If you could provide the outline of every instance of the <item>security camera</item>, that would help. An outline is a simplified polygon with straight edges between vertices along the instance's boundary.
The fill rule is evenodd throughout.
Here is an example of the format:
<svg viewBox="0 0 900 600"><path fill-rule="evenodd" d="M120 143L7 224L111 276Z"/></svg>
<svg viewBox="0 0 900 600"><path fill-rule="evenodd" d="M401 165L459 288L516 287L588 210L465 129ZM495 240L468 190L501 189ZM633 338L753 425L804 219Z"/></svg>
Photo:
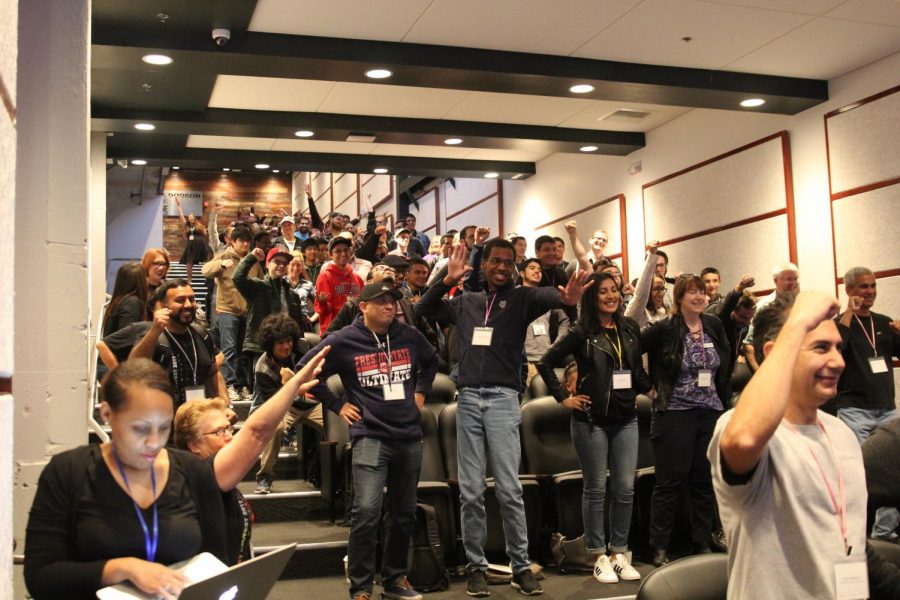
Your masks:
<svg viewBox="0 0 900 600"><path fill-rule="evenodd" d="M223 46L230 40L231 34L230 29L221 28L217 28L212 30L212 38L218 46Z"/></svg>
<svg viewBox="0 0 900 600"><path fill-rule="evenodd" d="M128 160L123 159L119 159L115 161L117 165L125 170L128 166Z"/></svg>

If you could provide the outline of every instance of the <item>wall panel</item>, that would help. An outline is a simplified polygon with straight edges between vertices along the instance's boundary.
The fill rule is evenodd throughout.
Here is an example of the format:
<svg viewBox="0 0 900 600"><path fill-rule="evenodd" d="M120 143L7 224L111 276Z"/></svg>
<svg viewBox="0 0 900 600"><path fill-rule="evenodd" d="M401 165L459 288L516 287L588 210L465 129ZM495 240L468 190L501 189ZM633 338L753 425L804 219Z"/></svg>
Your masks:
<svg viewBox="0 0 900 600"><path fill-rule="evenodd" d="M436 216L438 211L436 206L436 202L439 196L438 188L436 188L421 197L418 201L418 211L414 205L410 205L410 212L416 215L417 223L417 230L424 232L432 239L434 236L436 225Z"/></svg>
<svg viewBox="0 0 900 600"><path fill-rule="evenodd" d="M834 234L837 277L842 277L846 270L855 266L865 266L877 272L890 270L900 267L900 198L900 184L874 190L835 201L832 207L834 222Z"/></svg>
<svg viewBox="0 0 900 600"><path fill-rule="evenodd" d="M455 178L455 187L446 182L442 187L444 199L443 203L446 208L446 214L451 215L459 211L472 204L474 201L482 199L498 191L498 180L492 179L471 179Z"/></svg>
<svg viewBox="0 0 900 600"><path fill-rule="evenodd" d="M451 213L446 220L446 230L453 229L458 230L467 225L474 225L487 226L491 228L493 238L500 232L499 203L499 197L495 195L483 201L474 204L464 209L456 214Z"/></svg>
<svg viewBox="0 0 900 600"><path fill-rule="evenodd" d="M333 209L349 215L353 218L358 216L357 203L357 175L352 173L346 174L335 174L333 187L334 205Z"/></svg>

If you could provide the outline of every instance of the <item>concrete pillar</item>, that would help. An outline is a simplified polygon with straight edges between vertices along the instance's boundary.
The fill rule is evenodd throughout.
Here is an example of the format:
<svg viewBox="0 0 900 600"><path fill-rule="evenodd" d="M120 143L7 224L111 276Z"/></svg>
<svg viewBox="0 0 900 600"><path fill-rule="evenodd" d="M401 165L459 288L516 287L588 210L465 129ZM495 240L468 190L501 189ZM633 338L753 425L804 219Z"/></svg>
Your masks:
<svg viewBox="0 0 900 600"><path fill-rule="evenodd" d="M11 282L14 270L15 248L11 242L15 236L15 189L17 126L17 72L18 6L16 0L0 0L0 237L8 242L0 245L0 281ZM12 546L13 542L13 430L14 400L11 387L14 368L13 345L14 317L13 294L0 294L0 548L7 549L0 553L0 598L13 598ZM22 553L21 541L15 552Z"/></svg>
<svg viewBox="0 0 900 600"><path fill-rule="evenodd" d="M52 455L87 442L87 353L89 302L88 279L89 149L89 42L90 2L68 0L31 0L19 3L18 91L15 219L0 218L1 228L15 226L14 310L15 314L14 352L15 370L15 464L13 533L23 550L25 524L40 471ZM9 39L0 31L0 40ZM16 597L24 596L17 588Z"/></svg>
<svg viewBox="0 0 900 600"><path fill-rule="evenodd" d="M105 132L90 132L90 185L88 221L88 269L90 304L90 331L89 348L94 348L101 325L100 311L105 299L107 278L106 240L107 236L106 207L106 175L107 171L106 158L106 147L107 137Z"/></svg>

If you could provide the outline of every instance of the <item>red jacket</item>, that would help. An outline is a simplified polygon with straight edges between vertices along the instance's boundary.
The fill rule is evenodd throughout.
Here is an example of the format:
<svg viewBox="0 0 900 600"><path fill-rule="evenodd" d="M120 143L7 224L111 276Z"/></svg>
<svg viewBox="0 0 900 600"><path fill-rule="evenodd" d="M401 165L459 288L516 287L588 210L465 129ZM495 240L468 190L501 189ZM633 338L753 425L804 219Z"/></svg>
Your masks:
<svg viewBox="0 0 900 600"><path fill-rule="evenodd" d="M361 278L353 272L349 266L342 268L333 263L329 263L319 275L315 283L316 291L315 309L319 316L320 331L325 332L333 319L341 309L348 298L358 296L364 284ZM325 301L321 299L323 294L327 295Z"/></svg>

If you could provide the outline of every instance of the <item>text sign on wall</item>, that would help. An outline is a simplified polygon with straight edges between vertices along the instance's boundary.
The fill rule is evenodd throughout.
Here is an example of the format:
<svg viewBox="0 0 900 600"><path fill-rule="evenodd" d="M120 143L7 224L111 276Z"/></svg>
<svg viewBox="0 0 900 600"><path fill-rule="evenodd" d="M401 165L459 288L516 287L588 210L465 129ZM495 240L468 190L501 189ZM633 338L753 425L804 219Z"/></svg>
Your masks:
<svg viewBox="0 0 900 600"><path fill-rule="evenodd" d="M203 192L188 190L168 190L164 192L164 200L163 207L164 215L171 216L178 216L178 208L175 201L176 199L180 200L182 209L185 215L192 214L199 215L203 215Z"/></svg>

